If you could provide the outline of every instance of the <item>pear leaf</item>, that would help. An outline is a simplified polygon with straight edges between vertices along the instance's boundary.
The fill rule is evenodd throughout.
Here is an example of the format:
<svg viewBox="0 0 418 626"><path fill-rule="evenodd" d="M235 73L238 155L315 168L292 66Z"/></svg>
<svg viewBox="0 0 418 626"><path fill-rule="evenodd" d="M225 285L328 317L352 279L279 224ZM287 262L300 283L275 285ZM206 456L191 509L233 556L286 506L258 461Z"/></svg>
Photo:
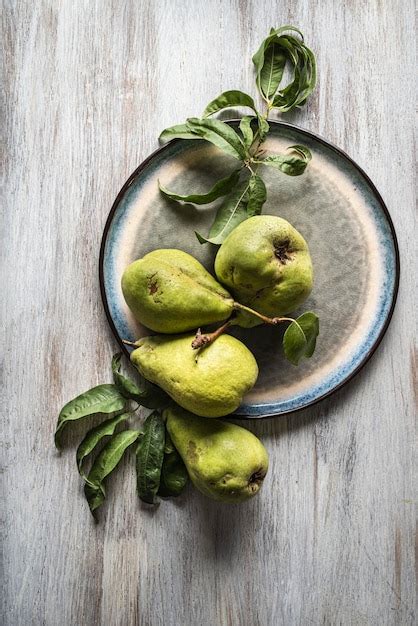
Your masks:
<svg viewBox="0 0 418 626"><path fill-rule="evenodd" d="M201 244L208 242L217 245L221 245L230 232L240 223L248 217L247 212L248 192L249 192L250 180L249 179L240 183L223 201L219 208L207 238L196 232L196 236Z"/></svg>
<svg viewBox="0 0 418 626"><path fill-rule="evenodd" d="M97 487L90 484L87 481L84 487L84 494L86 498L91 512L96 520L96 515L95 510L101 506L105 499L105 495L102 490L98 489Z"/></svg>
<svg viewBox="0 0 418 626"><path fill-rule="evenodd" d="M297 321L304 332L307 343L307 349L305 353L305 358L310 358L313 354L315 350L316 346L316 340L319 334L319 318L315 313L310 311L311 312L306 312L297 318Z"/></svg>
<svg viewBox="0 0 418 626"><path fill-rule="evenodd" d="M287 52L287 56L293 68L293 81L282 90L277 93L273 99L272 108L277 108L282 112L287 112L298 106L303 106L316 85L316 61L313 52L299 39L291 35L284 35L279 38L279 43Z"/></svg>
<svg viewBox="0 0 418 626"><path fill-rule="evenodd" d="M259 82L261 90L266 99L270 99L275 94L282 79L283 74L286 62L286 56L280 47L277 41L277 37L270 39L264 51L264 62L261 68L259 76Z"/></svg>
<svg viewBox="0 0 418 626"><path fill-rule="evenodd" d="M258 119L259 128L260 140L264 140L265 136L268 134L269 130L270 129L269 124L266 118L262 116L259 116Z"/></svg>
<svg viewBox="0 0 418 626"><path fill-rule="evenodd" d="M232 107L243 106L251 108L257 116L260 136L262 140L269 130L269 126L265 118L259 113L251 96L239 90L230 90L220 94L220 95L208 104L203 113L203 119L226 108Z"/></svg>
<svg viewBox="0 0 418 626"><path fill-rule="evenodd" d="M188 118L187 125L190 131L198 135L202 138L212 143L228 155L240 160L244 160L247 155L245 147L241 139L234 129L229 125L217 119L208 119Z"/></svg>
<svg viewBox="0 0 418 626"><path fill-rule="evenodd" d="M312 157L310 150L304 146L299 145L295 146L292 146L288 148L292 152L287 155L274 155L268 156L263 159L256 161L257 163L276 168L288 175L293 176L297 176L303 174L308 164Z"/></svg>
<svg viewBox="0 0 418 626"><path fill-rule="evenodd" d="M78 396L66 404L61 410L58 419L55 435L55 444L58 450L61 448L61 443L62 431L68 422L77 420L87 416L103 413L107 414L119 411L125 408L126 400L121 394L115 385L111 384L101 384Z"/></svg>
<svg viewBox="0 0 418 626"><path fill-rule="evenodd" d="M168 128L162 131L158 139L162 142L166 142L173 139L201 139L201 137L192 132L189 128L187 124L179 124Z"/></svg>
<svg viewBox="0 0 418 626"><path fill-rule="evenodd" d="M154 410L146 419L143 426L143 434L137 447L136 454L137 490L138 495L141 500L150 504L156 504L155 498L159 488L164 455L165 439L165 423L160 413Z"/></svg>
<svg viewBox="0 0 418 626"><path fill-rule="evenodd" d="M163 408L169 403L170 399L168 395L159 387L148 381L138 373L138 384L131 379L121 374L120 371L122 353L118 353L112 357L112 367L114 382L119 391L125 398L134 400L139 404L148 408Z"/></svg>
<svg viewBox="0 0 418 626"><path fill-rule="evenodd" d="M186 485L188 480L188 473L185 465L181 457L175 448L167 431L166 436L163 461L162 466L160 484L157 495L164 497L177 497L182 492Z"/></svg>
<svg viewBox="0 0 418 626"><path fill-rule="evenodd" d="M91 512L95 517L95 511L103 502L106 495L103 483L104 479L116 468L127 448L135 442L140 433L138 430L126 430L112 436L110 440L96 458L88 475L84 489L85 496L87 500Z"/></svg>
<svg viewBox="0 0 418 626"><path fill-rule="evenodd" d="M123 396L129 399L137 400L138 396L141 396L142 390L138 387L134 381L120 373L121 361L122 357L122 353L118 353L113 356L111 366L115 385Z"/></svg>
<svg viewBox="0 0 418 626"><path fill-rule="evenodd" d="M256 114L257 112L253 98L249 95L239 90L230 90L220 94L220 95L209 103L204 110L202 117L207 117L217 112L229 107L243 106L251 108Z"/></svg>
<svg viewBox="0 0 418 626"><path fill-rule="evenodd" d="M88 431L84 438L77 449L76 456L76 460L79 473L84 480L88 482L87 476L84 472L83 466L84 460L95 448L98 444L105 437L113 435L117 425L124 421L126 421L131 414L129 413L122 413L111 418Z"/></svg>
<svg viewBox="0 0 418 626"><path fill-rule="evenodd" d="M285 31L297 31L302 37L302 33L296 28L290 25L286 25L278 29L271 29L269 35L261 44L259 48L252 58L256 71L256 83L262 97L268 102L271 97L275 94L282 78L287 56L280 45L278 36Z"/></svg>
<svg viewBox="0 0 418 626"><path fill-rule="evenodd" d="M302 159L304 159L308 162L312 159L312 155L310 151L306 146L301 145L297 144L299 145L293 145L288 147L287 149L292 151L299 155Z"/></svg>
<svg viewBox="0 0 418 626"><path fill-rule="evenodd" d="M283 341L284 352L287 359L294 365L298 365L301 358L305 355L307 348L307 343L305 335L298 323L292 322L284 334Z"/></svg>
<svg viewBox="0 0 418 626"><path fill-rule="evenodd" d="M293 321L286 330L283 337L283 345L286 358L294 365L298 365L302 357L309 358L313 355L316 345L316 340L319 333L319 318L314 312L306 312Z"/></svg>
<svg viewBox="0 0 418 626"><path fill-rule="evenodd" d="M266 200L267 196L267 192L265 184L261 177L256 174L251 176L249 183L248 201L247 208L247 217L250 217L261 214L262 207Z"/></svg>
<svg viewBox="0 0 418 626"><path fill-rule="evenodd" d="M251 123L255 118L251 116L243 116L240 121L239 128L243 137L243 141L246 148L249 149L252 144L254 139L254 135L253 131L251 127Z"/></svg>
<svg viewBox="0 0 418 626"><path fill-rule="evenodd" d="M188 202L200 205L210 203L230 192L237 183L239 179L240 169L238 169L233 171L230 175L216 182L214 186L205 194L199 194L181 195L170 191L159 183L159 189L165 196L173 200L181 202Z"/></svg>

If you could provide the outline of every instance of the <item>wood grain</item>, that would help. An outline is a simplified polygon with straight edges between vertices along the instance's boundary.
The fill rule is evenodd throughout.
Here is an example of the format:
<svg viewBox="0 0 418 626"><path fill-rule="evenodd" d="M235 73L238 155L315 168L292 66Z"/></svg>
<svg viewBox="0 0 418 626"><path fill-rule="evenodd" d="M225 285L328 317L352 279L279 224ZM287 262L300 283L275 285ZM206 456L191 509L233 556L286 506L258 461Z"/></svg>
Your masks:
<svg viewBox="0 0 418 626"><path fill-rule="evenodd" d="M415 578L413 546L415 529L414 448L414 252L417 231L414 210L414 154L413 131L414 21L412 0L293 1L289 0L123 0L3 0L2 22L4 141L4 197L1 234L2 415L3 568L2 621L6 626L41 625L247 626L324 624L413 625ZM298 24L318 56L319 86L306 108L286 116L287 120L317 132L347 151L367 170L386 200L399 235L403 276L394 319L381 347L358 377L333 397L300 414L249 424L264 440L271 456L271 469L262 495L244 507L217 505L192 492L153 511L140 507L135 496L133 468L126 462L110 483L99 526L93 525L83 499L72 449L58 457L51 444L56 417L63 402L108 377L110 357L117 349L106 322L99 295L98 257L101 234L112 201L127 176L157 145L156 137L163 128L200 112L215 95L232 87L255 93L250 56L273 24Z"/></svg>

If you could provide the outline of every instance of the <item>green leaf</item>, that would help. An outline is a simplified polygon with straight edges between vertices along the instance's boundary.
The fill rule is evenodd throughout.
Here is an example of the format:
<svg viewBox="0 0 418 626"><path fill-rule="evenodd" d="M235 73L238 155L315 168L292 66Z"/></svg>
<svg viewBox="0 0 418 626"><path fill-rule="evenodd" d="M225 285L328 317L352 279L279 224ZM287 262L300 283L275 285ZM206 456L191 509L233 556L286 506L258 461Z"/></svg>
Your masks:
<svg viewBox="0 0 418 626"><path fill-rule="evenodd" d="M208 104L203 113L202 117L204 118L209 116L226 108L240 106L250 107L256 114L257 111L254 100L250 95L238 90L230 90L222 93Z"/></svg>
<svg viewBox="0 0 418 626"><path fill-rule="evenodd" d="M316 340L319 333L319 319L315 313L311 312L306 312L293 321L286 330L283 337L283 345L286 358L294 365L298 365L301 358L305 357L309 358L313 355L316 345Z"/></svg>
<svg viewBox="0 0 418 626"><path fill-rule="evenodd" d="M302 106L314 89L316 85L316 61L313 52L307 48L303 42L290 35L286 35L279 38L280 45L287 51L288 57L293 68L293 80L282 90L277 93L273 100L272 104L273 108L277 108L282 112L286 112L291 110L297 106Z"/></svg>
<svg viewBox="0 0 418 626"><path fill-rule="evenodd" d="M239 160L244 160L247 156L245 147L240 137L231 126L217 119L206 119L191 118L187 120L187 125L190 131L198 135L203 139L207 140L215 145L227 154Z"/></svg>
<svg viewBox="0 0 418 626"><path fill-rule="evenodd" d="M290 25L286 25L278 29L271 29L267 38L261 43L260 47L254 55L252 59L256 70L256 83L262 97L267 101L276 92L282 77L286 60L286 56L283 64L281 57L284 53L278 42L278 35L288 30L298 32L302 37L302 33L296 28ZM273 87L276 82L276 87L273 92Z"/></svg>
<svg viewBox="0 0 418 626"><path fill-rule="evenodd" d="M271 30L269 35L262 43L258 51L254 54L253 59L256 71L256 80L257 86L264 100L268 103L270 108L277 108L283 112L289 111L295 107L303 105L316 86L316 62L314 53L304 44L302 32L293 26L287 25L275 30ZM293 77L292 81L283 89L278 91L287 62L291 66ZM292 32L298 34L300 38L296 37Z"/></svg>
<svg viewBox="0 0 418 626"><path fill-rule="evenodd" d="M144 423L143 430L143 434L137 447L136 454L137 490L139 498L143 501L151 504L155 504L155 497L158 491L160 484L161 471L163 462L165 442L165 424L163 419L159 413L155 411L147 417Z"/></svg>
<svg viewBox="0 0 418 626"><path fill-rule="evenodd" d="M305 103L308 96L311 92L316 83L316 68L313 53L309 50L295 38L287 37L284 40L290 49L294 51L296 59L293 80L282 92L277 95L273 102L273 106L277 106L284 112L290 110L296 106L300 106ZM313 62L310 61L313 57Z"/></svg>
<svg viewBox="0 0 418 626"><path fill-rule="evenodd" d="M248 180L241 183L224 199L217 212L216 216L209 233L209 237L206 238L196 232L196 236L201 244L208 242L217 245L221 245L227 236L236 226L247 218L247 206L250 181Z"/></svg>
<svg viewBox="0 0 418 626"><path fill-rule="evenodd" d="M177 450L175 449L167 432L166 433L165 452L161 472L160 484L157 495L164 497L176 497L182 492L188 480L188 475L186 467Z"/></svg>
<svg viewBox="0 0 418 626"><path fill-rule="evenodd" d="M229 193L239 180L240 171L239 169L233 171L230 175L218 181L211 189L211 190L204 194L200 194L180 195L170 191L159 183L159 189L165 196L173 200L184 202L189 202L200 205L209 203Z"/></svg>
<svg viewBox="0 0 418 626"><path fill-rule="evenodd" d="M293 150L291 151L295 152L308 162L312 159L312 155L310 151L306 146L300 145L293 145L288 147L288 150Z"/></svg>
<svg viewBox="0 0 418 626"><path fill-rule="evenodd" d="M159 139L162 143L173 139L201 139L200 135L197 135L190 130L187 124L179 124L174 126L173 126L166 129L160 134Z"/></svg>
<svg viewBox="0 0 418 626"><path fill-rule="evenodd" d="M282 79L283 74L286 62L286 56L277 43L277 39L273 39L267 46L264 53L264 62L261 68L259 79L260 88L265 97L269 100L275 94Z"/></svg>
<svg viewBox="0 0 418 626"><path fill-rule="evenodd" d="M85 495L92 513L103 503L106 494L103 482L106 477L114 470L120 461L126 449L135 442L140 434L138 430L125 430L113 436L103 449L95 460L91 469L88 475L84 490Z"/></svg>
<svg viewBox="0 0 418 626"><path fill-rule="evenodd" d="M76 459L78 470L83 479L87 482L88 479L83 469L83 464L84 460L95 448L100 441L105 437L113 435L117 425L126 420L131 414L129 413L123 413L109 419L88 431L84 438L78 447L76 454Z"/></svg>
<svg viewBox="0 0 418 626"><path fill-rule="evenodd" d="M137 400L139 395L141 397L141 389L137 386L135 382L129 378L124 376L120 372L122 353L118 353L113 356L111 365L112 369L114 382L116 386L120 392L125 398Z"/></svg>
<svg viewBox="0 0 418 626"><path fill-rule="evenodd" d="M94 511L101 506L104 501L105 496L101 490L93 486L86 482L84 489L84 494L87 500L90 510L94 518L95 516Z"/></svg>
<svg viewBox="0 0 418 626"><path fill-rule="evenodd" d="M202 117L205 118L226 108L232 107L243 106L251 108L255 113L258 119L258 123L260 131L260 137L262 140L269 130L269 126L265 118L259 113L251 96L239 90L230 90L220 94L220 95L208 104L204 112Z"/></svg>
<svg viewBox="0 0 418 626"><path fill-rule="evenodd" d="M112 369L115 384L124 397L135 401L142 406L153 409L165 407L171 401L168 395L159 387L151 383L144 378L137 371L138 384L129 378L120 373L120 368L122 352L113 356L112 361Z"/></svg>
<svg viewBox="0 0 418 626"><path fill-rule="evenodd" d="M285 356L292 364L297 365L302 357L305 355L307 348L307 343L304 332L296 322L292 322L284 334L283 339L283 345Z"/></svg>
<svg viewBox="0 0 418 626"><path fill-rule="evenodd" d="M304 146L299 145L293 146L287 148L293 152L286 155L271 155L255 162L266 165L278 169L284 173L291 176L297 176L303 174L309 161L311 160L312 156L308 148Z"/></svg>
<svg viewBox="0 0 418 626"><path fill-rule="evenodd" d="M243 137L243 141L246 148L249 149L252 144L254 139L254 135L253 131L251 127L251 123L255 118L251 116L245 116L240 120L239 127Z"/></svg>
<svg viewBox="0 0 418 626"><path fill-rule="evenodd" d="M256 174L251 176L249 183L249 188L247 210L247 217L250 217L261 214L262 207L266 200L267 196L267 192L266 187L264 182L259 175Z"/></svg>
<svg viewBox="0 0 418 626"><path fill-rule="evenodd" d="M263 140L269 131L269 124L266 118L260 116L258 119L260 138L260 140Z"/></svg>
<svg viewBox="0 0 418 626"><path fill-rule="evenodd" d="M125 398L121 395L116 386L112 384L104 384L95 387L84 393L78 396L65 405L60 412L55 433L55 444L58 450L61 448L61 443L62 431L68 422L77 420L87 416L103 413L107 414L122 410L125 406L126 402Z"/></svg>
<svg viewBox="0 0 418 626"><path fill-rule="evenodd" d="M296 320L304 332L307 343L307 348L304 356L309 359L313 354L315 350L316 346L316 340L319 334L319 319L317 315L313 312L306 312L300 316Z"/></svg>

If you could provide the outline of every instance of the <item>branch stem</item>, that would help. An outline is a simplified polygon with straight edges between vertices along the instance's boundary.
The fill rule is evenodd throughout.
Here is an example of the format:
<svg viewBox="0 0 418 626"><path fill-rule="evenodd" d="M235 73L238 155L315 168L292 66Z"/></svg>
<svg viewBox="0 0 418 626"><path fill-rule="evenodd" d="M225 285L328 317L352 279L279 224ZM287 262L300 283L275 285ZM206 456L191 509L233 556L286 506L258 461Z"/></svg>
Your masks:
<svg viewBox="0 0 418 626"><path fill-rule="evenodd" d="M286 317L269 317L262 314L248 307L237 302L234 302L234 309L237 310L243 311L257 317L267 324L276 325L281 322L286 321L293 322L294 319Z"/></svg>

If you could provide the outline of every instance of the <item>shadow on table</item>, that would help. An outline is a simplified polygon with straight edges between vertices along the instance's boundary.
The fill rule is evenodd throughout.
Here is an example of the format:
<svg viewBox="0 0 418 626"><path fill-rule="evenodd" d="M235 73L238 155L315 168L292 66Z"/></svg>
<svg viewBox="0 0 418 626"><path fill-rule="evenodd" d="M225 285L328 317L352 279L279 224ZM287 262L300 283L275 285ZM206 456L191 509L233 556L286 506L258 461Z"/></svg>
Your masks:
<svg viewBox="0 0 418 626"><path fill-rule="evenodd" d="M268 511L272 507L270 498L257 497L242 504L230 505L212 501L195 491L193 497L196 503L194 509L196 526L200 529L205 542L205 555L207 559L219 564L235 558L241 558L244 551L252 552L257 546L257 538L261 532L267 542L277 530ZM303 430L327 427L327 420L338 419L338 413L343 407L351 402L353 394L362 392L361 387L367 385L367 376L363 375L352 381L332 396L313 406L302 411L283 416L258 420L233 420L238 424L246 427L259 437L269 446L282 437L289 437Z"/></svg>

